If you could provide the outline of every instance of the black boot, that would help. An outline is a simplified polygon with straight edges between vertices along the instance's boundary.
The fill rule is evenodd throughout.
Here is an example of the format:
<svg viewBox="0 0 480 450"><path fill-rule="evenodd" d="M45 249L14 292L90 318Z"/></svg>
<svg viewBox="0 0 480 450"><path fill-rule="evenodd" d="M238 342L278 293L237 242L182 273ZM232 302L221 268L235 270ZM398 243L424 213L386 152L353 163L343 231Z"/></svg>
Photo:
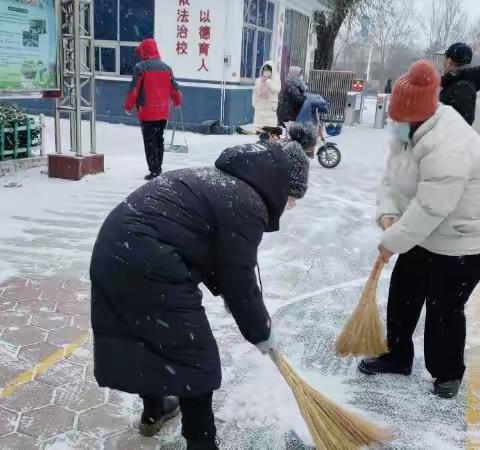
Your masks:
<svg viewBox="0 0 480 450"><path fill-rule="evenodd" d="M177 397L164 397L166 398L156 400L152 399L144 399L144 409L139 426L139 431L142 436L147 437L153 437L160 431L165 422L177 416L180 412L179 401Z"/></svg>
<svg viewBox="0 0 480 450"><path fill-rule="evenodd" d="M198 441L187 441L187 450L219 450L219 441L216 437L215 439L211 439Z"/></svg>
<svg viewBox="0 0 480 450"><path fill-rule="evenodd" d="M359 371L364 374L368 375L387 374L398 374L407 376L411 374L412 370L412 366L403 365L398 363L391 354L386 354L376 358L370 358L362 360L358 367Z"/></svg>
<svg viewBox="0 0 480 450"><path fill-rule="evenodd" d="M437 379L434 384L434 394L442 398L449 399L456 397L459 391L460 387L462 383L462 379L443 381Z"/></svg>

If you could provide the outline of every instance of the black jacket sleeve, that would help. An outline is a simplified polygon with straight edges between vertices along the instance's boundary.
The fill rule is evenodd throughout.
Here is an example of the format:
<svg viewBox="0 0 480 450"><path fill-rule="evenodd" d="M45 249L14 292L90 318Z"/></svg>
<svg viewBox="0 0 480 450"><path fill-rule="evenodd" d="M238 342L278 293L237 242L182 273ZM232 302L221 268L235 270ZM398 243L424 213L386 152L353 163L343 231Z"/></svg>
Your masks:
<svg viewBox="0 0 480 450"><path fill-rule="evenodd" d="M476 102L477 96L475 88L472 84L466 81L459 81L459 82L443 90L440 95L440 101L444 104L452 107L471 125L474 123L475 119Z"/></svg>
<svg viewBox="0 0 480 450"><path fill-rule="evenodd" d="M258 286L255 272L258 248L262 238L265 225L259 218L252 218L248 221L258 221L258 223L244 223L241 232L224 229L218 232L216 247L216 268L214 272L205 283L212 292L221 292L244 338L254 344L268 340L271 326L270 317L263 301L262 294Z"/></svg>
<svg viewBox="0 0 480 450"><path fill-rule="evenodd" d="M294 116L292 120L295 120L303 106L306 99L304 92L297 86L291 84L287 89L288 100L293 116Z"/></svg>

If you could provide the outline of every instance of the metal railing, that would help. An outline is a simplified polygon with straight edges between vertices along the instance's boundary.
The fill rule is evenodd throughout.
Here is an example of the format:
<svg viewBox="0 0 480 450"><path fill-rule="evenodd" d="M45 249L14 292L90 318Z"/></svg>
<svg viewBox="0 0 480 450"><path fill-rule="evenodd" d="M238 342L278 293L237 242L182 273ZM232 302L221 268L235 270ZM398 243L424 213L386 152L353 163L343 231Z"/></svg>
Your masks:
<svg viewBox="0 0 480 450"><path fill-rule="evenodd" d="M44 131L45 125L44 116L40 115L38 122L32 117L27 117L26 125L19 126L18 123L14 123L13 126L7 127L0 126L0 161L7 159L15 159L33 156L32 155L33 152L39 150L40 156L44 156Z"/></svg>
<svg viewBox="0 0 480 450"><path fill-rule="evenodd" d="M309 76L309 92L320 95L328 102L328 113L322 115L322 120L326 122L338 122L343 123L345 120L345 109L348 92L352 90L352 84L356 74L352 72L324 71L325 70L311 70Z"/></svg>

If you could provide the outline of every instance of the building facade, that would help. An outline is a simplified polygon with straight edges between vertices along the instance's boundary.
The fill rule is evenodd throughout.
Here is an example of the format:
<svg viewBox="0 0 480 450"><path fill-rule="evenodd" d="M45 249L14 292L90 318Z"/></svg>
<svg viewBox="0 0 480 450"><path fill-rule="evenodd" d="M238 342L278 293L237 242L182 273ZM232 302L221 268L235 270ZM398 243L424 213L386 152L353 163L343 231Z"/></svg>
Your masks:
<svg viewBox="0 0 480 450"><path fill-rule="evenodd" d="M132 123L136 119L126 116L123 107L133 68L136 63L135 49L143 39L152 37L157 40L163 60L171 66L184 95L183 113L187 128L193 130L200 129L205 122L216 122L223 131L231 131L241 124L251 123L253 116L251 101L253 84L264 61L273 60L276 70L285 77L289 65L297 65L308 69L315 39L312 32L311 18L315 10L325 9L324 2L317 0L95 0L95 24L97 115L98 120L126 123ZM32 109L38 109L40 105L31 103Z"/></svg>

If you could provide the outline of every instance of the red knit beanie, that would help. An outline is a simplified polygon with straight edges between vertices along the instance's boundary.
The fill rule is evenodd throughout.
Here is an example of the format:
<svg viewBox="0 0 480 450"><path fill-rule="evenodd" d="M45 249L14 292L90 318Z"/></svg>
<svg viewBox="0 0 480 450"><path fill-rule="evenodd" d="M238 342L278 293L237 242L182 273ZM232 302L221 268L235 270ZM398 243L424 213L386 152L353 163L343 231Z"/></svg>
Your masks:
<svg viewBox="0 0 480 450"><path fill-rule="evenodd" d="M400 77L394 86L392 95L390 101L389 114L391 119L398 122L417 123L424 122L434 115L438 107L439 102L440 76L435 66L430 62L426 60L421 60L412 65L408 73Z"/></svg>

